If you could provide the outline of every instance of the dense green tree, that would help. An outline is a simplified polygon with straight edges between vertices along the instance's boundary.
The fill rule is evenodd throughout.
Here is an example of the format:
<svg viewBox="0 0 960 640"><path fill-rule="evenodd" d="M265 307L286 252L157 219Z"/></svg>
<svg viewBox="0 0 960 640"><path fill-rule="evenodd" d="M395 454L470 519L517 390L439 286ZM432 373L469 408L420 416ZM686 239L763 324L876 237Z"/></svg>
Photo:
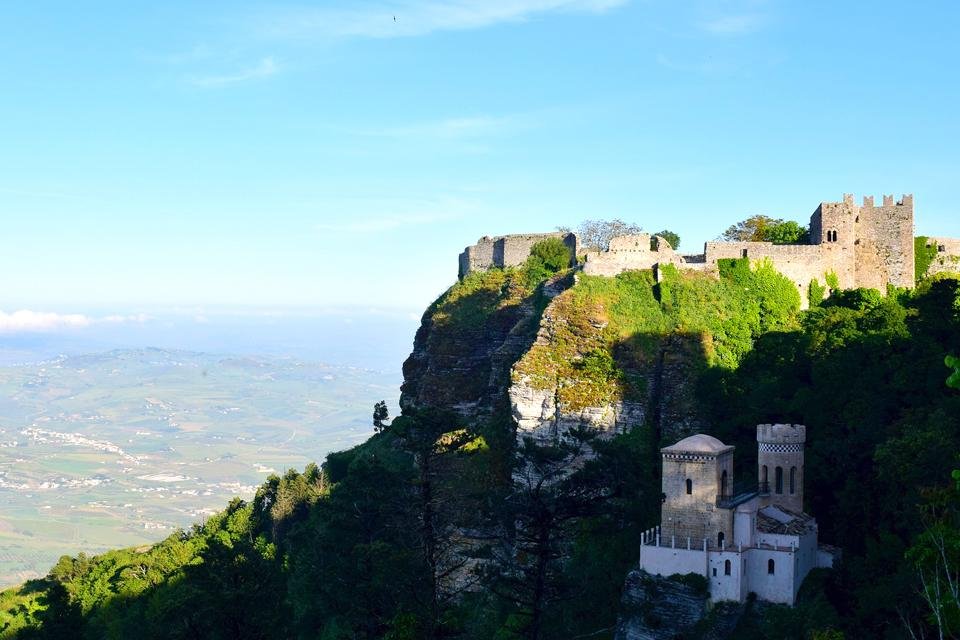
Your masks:
<svg viewBox="0 0 960 640"><path fill-rule="evenodd" d="M775 244L799 244L807 242L809 238L807 228L794 221L787 221L770 217L765 215L754 215L729 227L721 236L722 240L737 242L771 242Z"/></svg>
<svg viewBox="0 0 960 640"><path fill-rule="evenodd" d="M389 412L385 401L381 400L374 405L373 416L373 425L375 433L380 433L385 427L389 418Z"/></svg>
<svg viewBox="0 0 960 640"><path fill-rule="evenodd" d="M680 236L674 232L666 229L651 235L655 236L659 236L666 240L674 250L678 250L680 246Z"/></svg>

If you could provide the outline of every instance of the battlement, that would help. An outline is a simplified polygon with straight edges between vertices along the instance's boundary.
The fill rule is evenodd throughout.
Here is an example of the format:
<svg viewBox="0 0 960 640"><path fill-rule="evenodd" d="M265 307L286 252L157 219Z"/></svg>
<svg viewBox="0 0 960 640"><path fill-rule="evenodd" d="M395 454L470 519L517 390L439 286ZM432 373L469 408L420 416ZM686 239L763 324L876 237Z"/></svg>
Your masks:
<svg viewBox="0 0 960 640"><path fill-rule="evenodd" d="M892 207L896 206L911 207L913 206L913 194L903 194L899 200L894 201L894 196L891 194L881 196L882 207ZM875 199L873 195L867 196L866 194L863 198L863 203L861 208L866 209L870 209L875 207Z"/></svg>
<svg viewBox="0 0 960 640"><path fill-rule="evenodd" d="M914 287L913 194L903 194L898 201L891 195L882 195L879 207L873 195L864 196L862 207L857 205L852 193L844 193L840 202L821 202L810 218L808 244L778 245L768 242L706 242L703 255L686 256L678 255L664 238L645 233L613 237L606 251L586 251L583 272L589 275L614 276L625 271L654 269L659 279L659 267L670 264L682 269L718 273L718 260L725 259L770 260L775 269L795 283L803 306L807 305L807 293L812 281L825 285L828 274L835 275L840 288L865 287L885 292L888 285L907 288ZM518 234L517 235L481 238L476 245L466 248L460 257L460 278L472 271L500 267L517 266L525 261L533 244L545 238L560 237L571 249L571 261L581 254L578 238L572 233ZM934 268L955 270L957 262L952 245Z"/></svg>
<svg viewBox="0 0 960 640"><path fill-rule="evenodd" d="M757 440L759 443L776 444L800 444L805 443L806 429L805 425L795 424L761 424L757 426Z"/></svg>

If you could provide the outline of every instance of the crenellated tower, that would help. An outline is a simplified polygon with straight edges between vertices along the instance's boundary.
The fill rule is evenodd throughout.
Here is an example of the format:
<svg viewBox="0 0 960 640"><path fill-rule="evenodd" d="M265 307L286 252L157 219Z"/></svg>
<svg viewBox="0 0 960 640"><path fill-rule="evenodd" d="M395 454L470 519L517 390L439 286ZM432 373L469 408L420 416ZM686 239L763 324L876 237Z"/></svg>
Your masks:
<svg viewBox="0 0 960 640"><path fill-rule="evenodd" d="M804 449L806 430L805 425L781 424L762 424L757 426L758 458L758 478L765 503L783 506L797 513L803 512Z"/></svg>

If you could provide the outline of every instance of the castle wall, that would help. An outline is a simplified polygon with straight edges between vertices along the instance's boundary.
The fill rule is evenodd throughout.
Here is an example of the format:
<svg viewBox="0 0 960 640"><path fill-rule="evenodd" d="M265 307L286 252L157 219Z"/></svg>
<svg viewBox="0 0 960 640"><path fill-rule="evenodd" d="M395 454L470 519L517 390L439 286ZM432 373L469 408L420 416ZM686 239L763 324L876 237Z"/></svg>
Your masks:
<svg viewBox="0 0 960 640"><path fill-rule="evenodd" d="M475 271L481 271L493 268L503 268L521 265L526 261L534 244L549 238L560 238L571 251L571 265L578 249L578 241L575 234L566 232L553 232L555 233L520 234L492 237L485 236L479 239L476 244L466 247L459 257L459 278Z"/></svg>
<svg viewBox="0 0 960 640"><path fill-rule="evenodd" d="M746 588L746 581L744 577L747 567L747 559L748 553L740 553L735 549L731 551L710 551L708 561L708 576L710 597L713 602L726 601L743 602L748 592ZM731 575L725 575L726 561L730 561Z"/></svg>
<svg viewBox="0 0 960 640"><path fill-rule="evenodd" d="M929 237L927 241L928 246L936 247L937 251L936 256L928 267L927 275L949 272L954 273L960 273L960 239L937 237Z"/></svg>
<svg viewBox="0 0 960 640"><path fill-rule="evenodd" d="M700 547L694 546L688 551L685 538L682 548L679 544L677 548L669 546L671 540L667 539L666 543L661 539L661 546L647 545L641 545L639 567L651 574L665 576L692 573L703 576L707 576L707 554L702 547L702 541Z"/></svg>
<svg viewBox="0 0 960 640"><path fill-rule="evenodd" d="M684 259L672 249L667 241L657 235L653 240L656 248L651 249L651 235L643 233L615 237L611 239L609 248L605 251L594 250L586 253L583 270L586 275L598 275L611 277L628 270L641 270L650 269L659 264L673 264L680 265L684 263Z"/></svg>
<svg viewBox="0 0 960 640"><path fill-rule="evenodd" d="M810 243L803 245L776 245L766 242L707 242L703 255L685 257L676 253L665 240L657 236L651 250L649 233L614 237L608 250L587 252L583 272L589 275L614 276L625 271L649 269L670 263L678 267L716 273L718 260L728 258L770 259L774 268L796 284L803 308L808 307L808 285L812 279L824 285L827 273L835 272L840 288L868 287L884 292L888 283L900 287L914 287L913 197L905 194L898 203L890 196L883 196L881 204L876 206L872 196L865 196L862 207L855 204L852 194L844 194L841 202L822 202L810 217ZM576 234L558 233L482 237L477 244L466 248L460 257L460 277L477 270L521 265L526 259L533 244L548 237L561 237L571 249L572 256L580 255ZM960 269L960 241L949 240L943 253L931 267L931 273Z"/></svg>
<svg viewBox="0 0 960 640"><path fill-rule="evenodd" d="M789 605L793 605L796 592L794 588L795 580L794 561L793 554L788 548L779 550L763 548L753 548L746 555L746 574L747 578L745 588L746 592L755 592L760 599ZM768 563L771 558L774 562L774 574L768 574Z"/></svg>
<svg viewBox="0 0 960 640"><path fill-rule="evenodd" d="M815 279L822 283L824 278L822 263L821 248L817 245L778 245L768 242L722 242L718 241L705 243L705 256L707 264L716 265L719 259L728 259L747 258L753 261L769 259L776 270L794 282L800 295L802 306L806 309L808 297L807 291L810 280Z"/></svg>

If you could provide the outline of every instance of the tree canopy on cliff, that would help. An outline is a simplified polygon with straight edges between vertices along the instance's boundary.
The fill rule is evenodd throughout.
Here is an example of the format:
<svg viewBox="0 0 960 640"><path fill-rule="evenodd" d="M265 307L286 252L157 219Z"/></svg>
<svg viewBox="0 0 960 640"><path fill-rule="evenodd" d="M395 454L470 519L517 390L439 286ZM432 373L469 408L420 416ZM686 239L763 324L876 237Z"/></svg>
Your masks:
<svg viewBox="0 0 960 640"><path fill-rule="evenodd" d="M665 444L653 416L612 438L583 439L598 455L550 489L522 479L523 465L566 465L554 449L518 443L505 397L473 424L463 424L461 397L476 397L490 370L454 377L435 372L438 384L466 385L470 394L432 393L440 408L427 414L409 409L360 446L328 455L324 465L269 478L250 502L235 500L222 512L151 547L61 559L46 577L0 594L0 638L214 638L358 640L480 639L515 640L613 637L623 579L637 558L640 533L656 523L659 509L659 448ZM737 446L738 468L751 469L757 423L790 421L807 424L807 509L818 518L821 540L842 547L845 559L837 571L818 575L796 609L770 606L748 611L732 636L742 640L907 638L907 626L932 638L937 624L926 605L918 565L931 577L939 539L956 540L960 498L944 504L933 499L949 490L960 444L960 394L946 385L943 358L960 344L960 282L949 278L933 279L914 292L840 291L800 316L776 273L744 261L728 261L719 281L667 270L659 283L644 271L611 278L583 277L551 303L559 321L555 349L574 347L575 372L591 390L605 385L638 390L646 382L626 365L663 362L666 349L678 335L714 351L689 367L698 404L711 419L707 432ZM522 268L473 275L459 283L432 307L419 341L454 368L477 343L465 340L497 325L504 343L519 339L507 311L547 304L526 281ZM531 370L550 372L552 354L538 351ZM944 539L926 535L946 523Z"/></svg>

